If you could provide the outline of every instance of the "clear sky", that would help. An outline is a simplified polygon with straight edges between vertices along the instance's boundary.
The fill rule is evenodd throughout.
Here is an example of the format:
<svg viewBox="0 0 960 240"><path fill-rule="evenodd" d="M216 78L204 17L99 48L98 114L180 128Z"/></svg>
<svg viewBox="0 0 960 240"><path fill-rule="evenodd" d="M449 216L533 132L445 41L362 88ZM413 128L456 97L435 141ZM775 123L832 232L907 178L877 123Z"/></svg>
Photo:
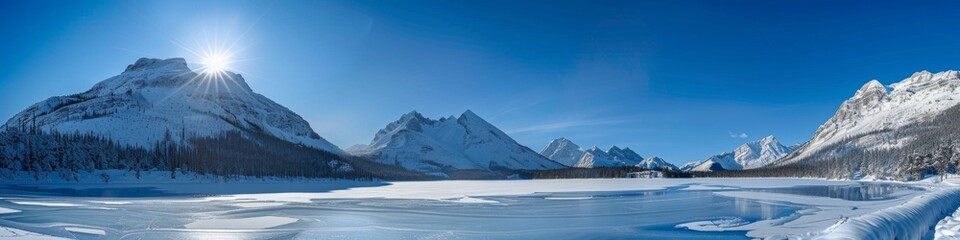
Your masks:
<svg viewBox="0 0 960 240"><path fill-rule="evenodd" d="M7 1L0 5L0 116L7 118L34 103L51 96L83 92L101 80L117 74L139 57L200 59L188 50L235 44L232 69L243 74L253 89L302 115L320 135L343 148L370 140L375 132L411 109L433 118L459 114L469 108L532 149L539 150L551 139L564 136L585 147L615 145L632 148L645 156L656 155L678 164L732 149L742 143L772 134L786 144L803 142L834 113L838 105L871 78L888 85L921 70L939 71L960 68L960 19L954 14L960 2L952 1L616 1L448 1L373 1Z"/></svg>

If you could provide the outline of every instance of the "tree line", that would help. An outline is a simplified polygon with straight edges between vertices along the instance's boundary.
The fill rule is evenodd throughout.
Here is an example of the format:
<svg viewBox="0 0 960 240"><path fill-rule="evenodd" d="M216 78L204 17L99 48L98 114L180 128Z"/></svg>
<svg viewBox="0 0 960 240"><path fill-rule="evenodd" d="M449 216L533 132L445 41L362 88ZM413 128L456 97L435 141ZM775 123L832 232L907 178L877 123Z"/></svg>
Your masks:
<svg viewBox="0 0 960 240"><path fill-rule="evenodd" d="M585 168L571 168L544 170L532 171L532 178L537 179L564 179L587 178L625 178L629 172L639 172L649 170L657 170L662 171L664 177L669 178L682 178L691 177L691 175L687 173L670 169L646 169L641 167L631 166L626 166L622 167L607 167Z"/></svg>
<svg viewBox="0 0 960 240"><path fill-rule="evenodd" d="M44 132L37 128L19 129L10 128L0 131L0 177L10 178L22 174L28 174L37 180L49 177L58 177L70 181L78 181L81 173L91 173L96 170L125 170L133 172L138 179L142 171L168 171L171 178L175 178L178 171L184 173L210 174L218 176L236 176L306 178L336 178L366 180L374 179L413 180L427 178L421 174L394 167L348 156L342 156L299 144L291 143L263 133L231 131L212 136L182 138L176 141L168 129L163 138L150 147L126 145L93 133L76 133ZM109 176L104 176L104 181L109 181Z"/></svg>

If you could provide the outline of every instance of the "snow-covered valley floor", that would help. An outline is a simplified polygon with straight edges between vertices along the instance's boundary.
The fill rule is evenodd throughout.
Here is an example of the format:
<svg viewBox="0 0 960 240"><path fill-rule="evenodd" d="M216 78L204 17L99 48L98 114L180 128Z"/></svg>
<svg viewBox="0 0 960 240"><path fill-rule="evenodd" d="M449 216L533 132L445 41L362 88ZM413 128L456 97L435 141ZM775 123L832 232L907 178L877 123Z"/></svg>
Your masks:
<svg viewBox="0 0 960 240"><path fill-rule="evenodd" d="M596 238L686 239L807 238L846 239L882 238L890 235L870 227L887 227L896 234L906 232L926 238L934 237L932 229L937 222L955 211L960 203L960 190L951 184L912 184L779 178L705 179L599 179L417 182L289 181L206 183L177 182L169 183L82 183L6 184L0 186L0 239L68 238L73 239L389 239L573 239Z"/></svg>

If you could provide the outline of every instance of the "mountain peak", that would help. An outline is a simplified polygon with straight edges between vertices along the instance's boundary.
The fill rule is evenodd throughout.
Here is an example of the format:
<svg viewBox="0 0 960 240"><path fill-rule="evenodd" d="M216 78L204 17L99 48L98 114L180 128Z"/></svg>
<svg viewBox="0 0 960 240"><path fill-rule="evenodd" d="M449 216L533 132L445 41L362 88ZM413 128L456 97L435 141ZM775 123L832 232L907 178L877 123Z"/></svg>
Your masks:
<svg viewBox="0 0 960 240"><path fill-rule="evenodd" d="M461 117L474 118L481 118L471 110L468 109L468 110L461 114Z"/></svg>
<svg viewBox="0 0 960 240"><path fill-rule="evenodd" d="M564 137L561 137L550 141L548 144L548 145L559 144L572 144L574 143L570 140Z"/></svg>
<svg viewBox="0 0 960 240"><path fill-rule="evenodd" d="M134 63L127 66L124 72L128 72L137 70L154 69L154 68L169 67L174 68L178 70L183 70L190 71L186 61L184 58L154 59L156 58L140 58Z"/></svg>
<svg viewBox="0 0 960 240"><path fill-rule="evenodd" d="M655 156L651 156L636 164L636 166L641 167L645 169L650 169L663 170L667 169L674 170L678 170L679 168L672 164L667 162L663 159L659 157Z"/></svg>
<svg viewBox="0 0 960 240"><path fill-rule="evenodd" d="M734 158L737 164L746 169L761 167L766 165L790 153L793 150L783 145L772 135L768 135L762 139L745 143L734 150ZM736 169L725 165L723 169Z"/></svg>
<svg viewBox="0 0 960 240"><path fill-rule="evenodd" d="M853 98L860 98L864 97L868 95L874 95L881 96L886 95L887 91L886 87L878 81L874 79L869 81L865 84L855 93Z"/></svg>
<svg viewBox="0 0 960 240"><path fill-rule="evenodd" d="M472 111L469 109L462 113L458 119L458 121L462 124L479 124L488 125L492 127L492 124L491 124L476 114Z"/></svg>
<svg viewBox="0 0 960 240"><path fill-rule="evenodd" d="M920 71L915 73L911 75L910 79L918 79L929 78L932 74L932 73L926 70L922 70Z"/></svg>
<svg viewBox="0 0 960 240"><path fill-rule="evenodd" d="M401 120L406 119L423 119L424 117L420 113L415 110L413 110L405 114L403 114L400 118Z"/></svg>
<svg viewBox="0 0 960 240"><path fill-rule="evenodd" d="M614 145L612 146L608 149L608 152L618 152L624 150L620 148L615 145Z"/></svg>
<svg viewBox="0 0 960 240"><path fill-rule="evenodd" d="M950 70L934 73L924 70L913 74L908 78L896 83L890 85L896 91L908 90L913 92L931 89L938 89L943 87L945 81L948 81L960 79L960 72L954 70Z"/></svg>
<svg viewBox="0 0 960 240"><path fill-rule="evenodd" d="M586 152L581 147L565 137L561 137L550 141L544 149L539 153L543 156L547 157L547 158L560 163L566 166L574 166Z"/></svg>

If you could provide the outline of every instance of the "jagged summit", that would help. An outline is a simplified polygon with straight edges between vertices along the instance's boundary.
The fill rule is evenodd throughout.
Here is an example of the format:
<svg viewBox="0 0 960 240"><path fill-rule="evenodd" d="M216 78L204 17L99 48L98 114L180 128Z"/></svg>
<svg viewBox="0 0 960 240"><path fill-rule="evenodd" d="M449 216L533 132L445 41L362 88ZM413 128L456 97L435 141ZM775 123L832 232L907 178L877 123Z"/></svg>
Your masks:
<svg viewBox="0 0 960 240"><path fill-rule="evenodd" d="M86 92L65 96L52 97L29 107L8 120L4 127L14 128L37 127L47 131L72 132L91 132L100 134L124 144L143 146L151 146L169 131L178 139L203 136L212 136L228 131L237 131L249 133L263 133L283 140L316 148L337 154L344 154L341 150L315 133L308 123L295 113L265 97L252 91L240 75L228 72L219 76L208 76L191 71L183 58L159 59L142 58L128 66L123 73L99 82ZM216 79L212 77L225 77L225 79Z"/></svg>
<svg viewBox="0 0 960 240"><path fill-rule="evenodd" d="M605 151L598 146L594 146L588 149L583 149L568 139L562 137L550 141L540 154L550 159L570 167L590 168L597 167L608 167L637 166L645 159L629 148L621 148L614 145Z"/></svg>
<svg viewBox="0 0 960 240"><path fill-rule="evenodd" d="M874 79L869 81L865 84L858 90L857 91L854 96L862 96L868 94L875 94L879 93L886 94L887 90L885 86L880 83L879 81Z"/></svg>

